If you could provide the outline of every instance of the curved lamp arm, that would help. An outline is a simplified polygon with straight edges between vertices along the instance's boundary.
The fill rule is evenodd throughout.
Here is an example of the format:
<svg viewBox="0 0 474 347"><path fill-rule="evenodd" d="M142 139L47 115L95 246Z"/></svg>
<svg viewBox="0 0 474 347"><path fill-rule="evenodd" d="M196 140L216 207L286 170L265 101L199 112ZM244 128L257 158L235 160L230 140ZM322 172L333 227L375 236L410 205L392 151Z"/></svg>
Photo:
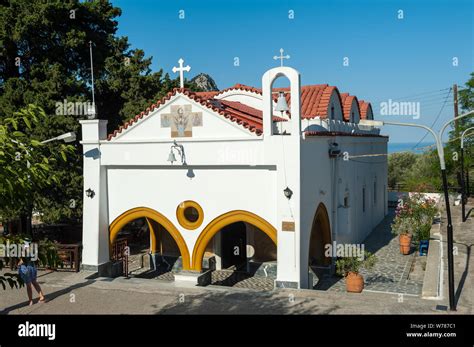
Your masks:
<svg viewBox="0 0 474 347"><path fill-rule="evenodd" d="M473 130L474 130L474 127L470 127L470 128L465 129L462 134L461 137L461 148L464 148L464 138L467 132Z"/></svg>
<svg viewBox="0 0 474 347"><path fill-rule="evenodd" d="M436 145L441 168L443 170L445 169L444 150L441 140L441 139L435 131L429 127L421 124L411 123L387 122L386 121L382 122L385 124L401 126L405 126L422 128L426 130L432 134L435 140Z"/></svg>

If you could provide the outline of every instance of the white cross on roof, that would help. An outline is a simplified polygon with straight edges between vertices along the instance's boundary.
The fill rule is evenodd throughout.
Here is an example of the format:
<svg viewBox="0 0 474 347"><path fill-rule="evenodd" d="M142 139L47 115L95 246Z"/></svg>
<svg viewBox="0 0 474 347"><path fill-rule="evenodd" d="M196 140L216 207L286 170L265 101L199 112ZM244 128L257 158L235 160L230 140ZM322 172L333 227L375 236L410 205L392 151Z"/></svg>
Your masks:
<svg viewBox="0 0 474 347"><path fill-rule="evenodd" d="M175 73L179 71L180 84L180 88L184 88L184 71L189 72L191 69L192 68L188 65L184 67L183 66L184 61L181 57L178 61L179 65L179 68L175 67L172 68L173 73Z"/></svg>
<svg viewBox="0 0 474 347"><path fill-rule="evenodd" d="M290 55L289 55L284 56L283 54L284 50L282 47L280 50L280 56L274 56L273 59L276 60L280 59L281 65L282 67L283 65L283 59L290 59Z"/></svg>

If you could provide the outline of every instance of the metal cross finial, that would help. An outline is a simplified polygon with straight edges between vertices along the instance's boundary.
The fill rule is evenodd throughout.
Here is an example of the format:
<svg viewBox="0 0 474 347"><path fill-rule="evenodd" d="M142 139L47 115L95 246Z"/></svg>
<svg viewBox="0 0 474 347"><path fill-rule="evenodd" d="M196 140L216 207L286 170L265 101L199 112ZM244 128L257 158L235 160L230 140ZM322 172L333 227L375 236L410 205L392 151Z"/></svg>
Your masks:
<svg viewBox="0 0 474 347"><path fill-rule="evenodd" d="M174 74L175 73L179 71L180 84L180 88L184 88L184 71L189 72L191 69L192 68L188 65L184 67L183 66L184 61L181 57L178 61L179 65L179 68L175 67L174 66L172 70Z"/></svg>
<svg viewBox="0 0 474 347"><path fill-rule="evenodd" d="M281 65L282 67L283 65L283 59L290 59L290 55L289 55L284 56L283 54L284 50L282 47L280 50L280 56L274 56L273 59L276 60L280 59Z"/></svg>

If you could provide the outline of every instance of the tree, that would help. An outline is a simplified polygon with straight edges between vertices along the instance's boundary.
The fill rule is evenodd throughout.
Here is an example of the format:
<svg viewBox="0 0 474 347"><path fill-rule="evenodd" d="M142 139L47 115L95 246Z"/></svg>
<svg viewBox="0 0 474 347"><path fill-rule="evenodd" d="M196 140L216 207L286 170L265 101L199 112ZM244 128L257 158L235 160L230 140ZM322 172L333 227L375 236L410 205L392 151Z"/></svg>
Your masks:
<svg viewBox="0 0 474 347"><path fill-rule="evenodd" d="M93 57L96 86L96 101L99 117L108 120L109 132L121 123L131 118L167 93L171 88L179 86L179 82L160 71L153 73L150 69L152 58L147 58L141 49L131 49L127 37L116 37L118 23L115 19L122 13L107 0L89 1L48 1L0 0L0 87L0 118L6 117L32 103L42 108L48 116L42 120L42 124L32 129L31 136L36 139L48 139L69 131L75 131L80 139L80 127L78 121L84 114L57 114L57 103L91 101L90 84L91 78L90 69L89 42L93 42ZM55 164L54 171L61 184L39 190L32 197L33 205L43 213L43 220L49 222L79 222L82 215L82 158L81 147L76 143L74 155L70 156L67 163ZM53 152L57 147L57 142L43 146ZM195 88L194 84L186 83L188 87Z"/></svg>
<svg viewBox="0 0 474 347"><path fill-rule="evenodd" d="M450 181L453 185L460 186L460 162L460 138L463 131L474 126L474 116L470 116L459 120L457 128L450 131L449 136L449 140L445 147L446 166ZM470 110L474 110L474 71L470 76L470 78L466 83L464 88L459 91L459 97L458 97L461 108L461 114ZM474 163L474 159L472 154L474 151L474 131L472 135L464 137L464 149L465 153L464 160L465 160L464 164L465 168L470 168Z"/></svg>
<svg viewBox="0 0 474 347"><path fill-rule="evenodd" d="M31 196L55 183L60 184L59 177L53 169L59 161L63 163L67 161L67 156L73 153L73 147L61 143L53 152L32 135L35 129L40 126L47 117L42 109L34 105L30 105L9 117L0 118L0 219L4 220L20 215L31 215L33 207Z"/></svg>
<svg viewBox="0 0 474 347"><path fill-rule="evenodd" d="M407 191L418 192L440 192L442 189L442 181L440 173L440 169L439 160L436 149L433 149L417 155L414 163L406 173L403 182L407 190Z"/></svg>
<svg viewBox="0 0 474 347"><path fill-rule="evenodd" d="M416 154L409 152L402 152L398 153L393 153L389 155L388 160L388 187L394 187L398 184L403 184L406 174L409 173L412 167L415 163L417 158Z"/></svg>

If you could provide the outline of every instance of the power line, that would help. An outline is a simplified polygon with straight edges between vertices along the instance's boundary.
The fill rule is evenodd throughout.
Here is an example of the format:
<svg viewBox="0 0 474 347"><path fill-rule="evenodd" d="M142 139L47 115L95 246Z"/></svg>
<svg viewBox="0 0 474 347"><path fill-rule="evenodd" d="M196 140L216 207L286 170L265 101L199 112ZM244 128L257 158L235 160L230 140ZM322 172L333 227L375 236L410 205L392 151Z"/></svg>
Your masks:
<svg viewBox="0 0 474 347"><path fill-rule="evenodd" d="M446 104L448 98L451 92L451 89L453 88L448 88L450 89L448 94L447 95L443 104L434 121L430 127L432 129L438 120ZM412 147L412 150L418 146L425 138L428 134L428 131L426 131L425 135L420 139L416 145Z"/></svg>
<svg viewBox="0 0 474 347"><path fill-rule="evenodd" d="M422 101L421 105L423 106L434 105L439 105L445 102L444 99L439 99L441 100L435 101L435 100L424 103ZM447 104L451 104L455 102L451 100L447 102Z"/></svg>
<svg viewBox="0 0 474 347"><path fill-rule="evenodd" d="M397 100L411 98L417 97L423 95L432 94L437 94L444 91L449 90L448 94L449 93L451 88L450 87L442 89L430 91L416 94L414 94L402 97L390 98L393 100ZM378 99L380 100L375 100L378 101L384 101L384 99ZM446 92L442 93L439 94L445 94ZM432 96L434 95L430 95Z"/></svg>
<svg viewBox="0 0 474 347"><path fill-rule="evenodd" d="M418 99L413 99L409 101L414 101L430 103L431 102L442 101L443 99L448 93L443 93L445 94L441 94L438 96L436 96L432 98L422 99L424 98L417 100Z"/></svg>
<svg viewBox="0 0 474 347"><path fill-rule="evenodd" d="M442 103L444 103L444 101L442 101L438 102L431 103L424 105L426 104L421 104L422 107L428 107L437 106L437 107L441 106ZM454 102L450 101L451 102L447 102L445 106L455 105L454 104Z"/></svg>

